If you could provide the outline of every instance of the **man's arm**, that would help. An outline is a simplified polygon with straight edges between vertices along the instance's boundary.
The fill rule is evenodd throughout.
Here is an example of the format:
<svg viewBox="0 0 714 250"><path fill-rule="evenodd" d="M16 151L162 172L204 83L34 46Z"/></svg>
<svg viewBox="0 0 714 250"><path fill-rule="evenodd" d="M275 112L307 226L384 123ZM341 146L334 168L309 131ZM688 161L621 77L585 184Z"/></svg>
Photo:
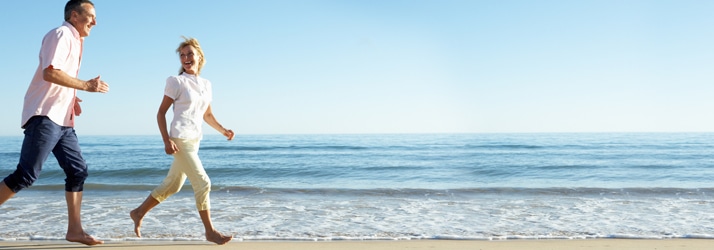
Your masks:
<svg viewBox="0 0 714 250"><path fill-rule="evenodd" d="M64 72L58 69L54 69L51 65L50 67L43 69L43 79L48 82L54 83L59 85L76 89L91 92L98 92L105 93L109 91L109 87L107 83L101 80L100 81L100 76L87 81L84 81L70 76Z"/></svg>

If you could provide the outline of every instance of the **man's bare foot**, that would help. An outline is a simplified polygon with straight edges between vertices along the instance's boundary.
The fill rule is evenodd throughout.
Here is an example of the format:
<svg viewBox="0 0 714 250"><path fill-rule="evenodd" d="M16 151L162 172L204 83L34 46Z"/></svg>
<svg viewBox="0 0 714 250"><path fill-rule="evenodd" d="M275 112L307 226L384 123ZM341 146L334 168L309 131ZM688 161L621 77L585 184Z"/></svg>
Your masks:
<svg viewBox="0 0 714 250"><path fill-rule="evenodd" d="M143 218L143 216L140 216L137 211L136 209L130 212L130 216L134 223L134 231L137 237L141 238L141 234L140 229Z"/></svg>
<svg viewBox="0 0 714 250"><path fill-rule="evenodd" d="M227 243L232 240L233 236L227 236L223 235L218 232L214 230L214 231L206 233L206 240L217 244L219 245L223 245Z"/></svg>
<svg viewBox="0 0 714 250"><path fill-rule="evenodd" d="M66 240L70 242L75 242L80 243L91 246L93 245L102 244L104 243L104 241L98 240L88 234L84 232L80 233L82 234L76 235L72 235L68 233L66 236Z"/></svg>

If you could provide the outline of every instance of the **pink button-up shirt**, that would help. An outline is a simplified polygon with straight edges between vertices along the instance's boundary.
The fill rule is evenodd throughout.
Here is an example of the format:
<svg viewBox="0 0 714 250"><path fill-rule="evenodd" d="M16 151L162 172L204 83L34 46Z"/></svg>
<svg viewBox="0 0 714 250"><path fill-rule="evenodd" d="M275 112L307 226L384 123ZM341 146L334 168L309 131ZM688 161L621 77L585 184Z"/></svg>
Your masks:
<svg viewBox="0 0 714 250"><path fill-rule="evenodd" d="M83 38L81 38L77 30L68 22L64 22L63 25L48 32L43 39L39 57L39 65L25 95L22 117L22 122L21 126L24 127L28 120L34 116L47 116L51 120L61 126L74 127L74 106L76 95L76 89L63 86L45 81L43 77L43 70L51 67L62 71L72 77L77 77L81 63L82 45Z"/></svg>

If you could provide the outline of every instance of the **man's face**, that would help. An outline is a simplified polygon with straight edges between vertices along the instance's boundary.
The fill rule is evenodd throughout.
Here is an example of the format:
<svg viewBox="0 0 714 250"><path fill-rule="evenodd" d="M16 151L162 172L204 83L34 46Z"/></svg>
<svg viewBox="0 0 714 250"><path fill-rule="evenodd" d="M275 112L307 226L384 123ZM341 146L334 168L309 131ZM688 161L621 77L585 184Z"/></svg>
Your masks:
<svg viewBox="0 0 714 250"><path fill-rule="evenodd" d="M96 17L95 8L91 4L85 3L81 5L82 10L80 14L80 12L73 12L71 17L70 22L80 34L80 37L84 37L89 36L91 30L96 24Z"/></svg>

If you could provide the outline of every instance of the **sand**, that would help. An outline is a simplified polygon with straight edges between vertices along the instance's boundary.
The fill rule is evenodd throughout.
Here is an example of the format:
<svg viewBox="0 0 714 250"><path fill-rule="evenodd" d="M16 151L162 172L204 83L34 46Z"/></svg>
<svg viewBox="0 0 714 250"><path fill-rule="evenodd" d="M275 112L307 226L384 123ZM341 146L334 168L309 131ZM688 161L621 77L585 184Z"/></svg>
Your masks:
<svg viewBox="0 0 714 250"><path fill-rule="evenodd" d="M258 241L232 242L222 246L218 246L204 242L163 242L159 241L153 242L110 242L92 247L60 241L12 241L0 242L0 249L87 249L91 248L98 249L104 248L114 250L131 250L144 249L167 250L211 250L226 249L259 250L325 250L329 249L352 250L452 250L495 250L518 249L541 250L575 249L600 250L618 250L622 249L633 250L683 250L714 249L714 239L669 239L661 240L627 239L588 239L584 240L517 240L495 241L455 240L413 240L391 241L338 241L316 242L282 241L272 241L264 242Z"/></svg>

